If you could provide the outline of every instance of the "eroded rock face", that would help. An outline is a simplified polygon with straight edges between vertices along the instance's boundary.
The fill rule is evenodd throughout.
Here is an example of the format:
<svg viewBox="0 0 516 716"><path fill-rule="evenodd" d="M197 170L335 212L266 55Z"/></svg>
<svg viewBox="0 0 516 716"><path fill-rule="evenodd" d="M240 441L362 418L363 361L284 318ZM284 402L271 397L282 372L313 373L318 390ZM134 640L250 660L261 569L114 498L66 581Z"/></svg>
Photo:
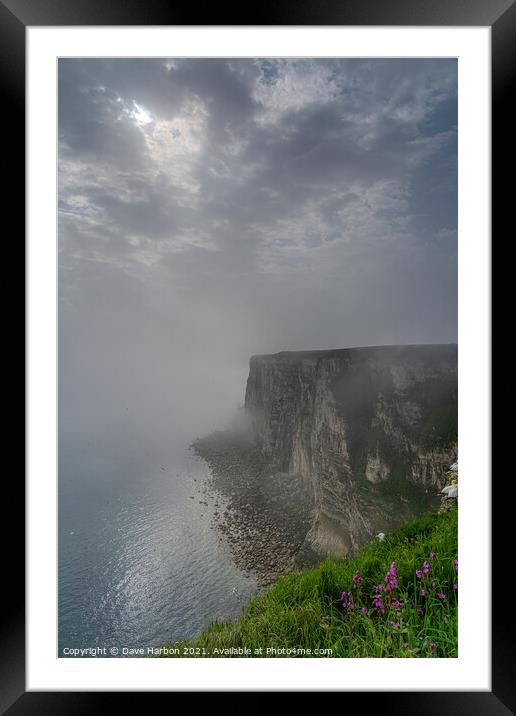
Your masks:
<svg viewBox="0 0 516 716"><path fill-rule="evenodd" d="M391 531L405 517L422 512L437 504L435 496L444 485L449 466L457 459L457 345L427 345L346 349L330 351L290 352L251 357L244 407L251 420L253 439L273 471L300 475L313 491L314 520L306 544L315 552L342 556L372 540L379 531Z"/></svg>

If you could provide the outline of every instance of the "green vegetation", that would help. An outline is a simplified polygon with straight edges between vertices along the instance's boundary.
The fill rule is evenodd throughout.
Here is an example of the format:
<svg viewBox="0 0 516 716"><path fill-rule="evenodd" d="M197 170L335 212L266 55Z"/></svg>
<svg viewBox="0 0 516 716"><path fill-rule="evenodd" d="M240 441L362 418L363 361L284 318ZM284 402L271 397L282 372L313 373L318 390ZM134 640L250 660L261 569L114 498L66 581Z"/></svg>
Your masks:
<svg viewBox="0 0 516 716"><path fill-rule="evenodd" d="M326 560L315 568L283 576L263 595L256 597L244 608L241 617L234 622L214 623L195 640L167 646L176 648L175 656L211 657L244 655L223 651L247 648L249 657L287 656L380 657L457 657L457 602L458 598L457 555L457 507L444 513L426 515L404 525L395 533L365 548L354 558L347 560ZM275 647L279 653L266 652ZM332 652L315 652L324 649Z"/></svg>
<svg viewBox="0 0 516 716"><path fill-rule="evenodd" d="M421 414L425 417L413 426L404 426L407 434L420 443L422 447L429 448L449 445L457 442L457 426L458 420L456 376L450 375L447 379L442 377L438 379L427 378L423 383L412 386L407 392L407 396L411 401L420 406Z"/></svg>
<svg viewBox="0 0 516 716"><path fill-rule="evenodd" d="M424 488L407 480L404 473L398 469L392 471L391 475L385 480L373 485L366 483L370 496L376 495L377 502L386 509L390 505L392 515L395 516L404 506L409 513L415 516L424 514L437 505L438 499L433 492L425 492ZM404 500L406 504L400 506L400 497Z"/></svg>

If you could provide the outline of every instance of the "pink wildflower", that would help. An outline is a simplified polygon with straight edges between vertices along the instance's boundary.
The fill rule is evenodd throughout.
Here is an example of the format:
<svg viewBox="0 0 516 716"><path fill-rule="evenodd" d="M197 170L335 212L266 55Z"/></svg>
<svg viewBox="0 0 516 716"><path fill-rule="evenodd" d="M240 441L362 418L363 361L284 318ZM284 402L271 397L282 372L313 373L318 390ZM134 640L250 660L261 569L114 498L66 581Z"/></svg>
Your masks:
<svg viewBox="0 0 516 716"><path fill-rule="evenodd" d="M372 601L373 605L373 607L374 605L378 612L382 617L385 613L385 608L381 599L379 598L375 598Z"/></svg>
<svg viewBox="0 0 516 716"><path fill-rule="evenodd" d="M353 588L354 590L359 589L362 583L363 579L358 570L357 571L353 577Z"/></svg>

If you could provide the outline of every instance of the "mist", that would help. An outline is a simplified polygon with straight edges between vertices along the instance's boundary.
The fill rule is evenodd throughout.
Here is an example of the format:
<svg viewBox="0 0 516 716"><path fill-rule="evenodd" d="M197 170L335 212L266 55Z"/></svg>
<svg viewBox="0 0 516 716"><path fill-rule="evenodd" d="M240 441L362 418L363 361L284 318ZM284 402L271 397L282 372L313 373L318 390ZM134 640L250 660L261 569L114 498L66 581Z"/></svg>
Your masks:
<svg viewBox="0 0 516 716"><path fill-rule="evenodd" d="M59 67L59 443L70 451L87 440L98 453L134 460L149 453L159 458L171 446L185 444L213 429L223 428L244 400L249 361L252 354L374 345L457 341L457 63L453 60L193 60L61 59Z"/></svg>

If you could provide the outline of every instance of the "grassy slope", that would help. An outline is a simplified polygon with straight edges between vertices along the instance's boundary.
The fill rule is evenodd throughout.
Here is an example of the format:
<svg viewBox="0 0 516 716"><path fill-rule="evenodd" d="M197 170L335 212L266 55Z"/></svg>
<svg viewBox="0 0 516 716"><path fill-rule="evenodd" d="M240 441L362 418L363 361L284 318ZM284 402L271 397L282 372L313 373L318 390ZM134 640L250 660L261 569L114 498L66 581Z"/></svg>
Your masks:
<svg viewBox="0 0 516 716"><path fill-rule="evenodd" d="M313 652L300 655L313 657L315 649L331 649L332 657L457 657L457 591L453 585L457 582L454 561L457 557L457 508L446 513L423 516L403 526L394 534L363 549L355 558L348 560L327 560L316 568L283 576L266 594L254 598L243 610L241 617L234 622L214 623L194 641L178 643L179 656L185 656L184 649L191 648L191 656L209 657L230 655L213 651L245 646L252 650L251 656L260 657L253 650L263 648L262 656L275 656L265 652L268 647L302 647ZM392 561L396 565L398 585L391 598L406 602L400 611L391 605L382 617L372 604L377 583L384 585L384 578ZM349 613L341 604L342 591L352 591L358 609ZM363 578L361 600L353 589L353 576L358 570ZM433 573L423 577L424 583L417 579L415 569L421 569L426 559ZM422 583L429 595L425 598L421 596ZM446 599L438 599L437 593L446 594ZM436 553L437 557L431 560L430 552ZM367 615L361 612L363 605L367 610Z"/></svg>

